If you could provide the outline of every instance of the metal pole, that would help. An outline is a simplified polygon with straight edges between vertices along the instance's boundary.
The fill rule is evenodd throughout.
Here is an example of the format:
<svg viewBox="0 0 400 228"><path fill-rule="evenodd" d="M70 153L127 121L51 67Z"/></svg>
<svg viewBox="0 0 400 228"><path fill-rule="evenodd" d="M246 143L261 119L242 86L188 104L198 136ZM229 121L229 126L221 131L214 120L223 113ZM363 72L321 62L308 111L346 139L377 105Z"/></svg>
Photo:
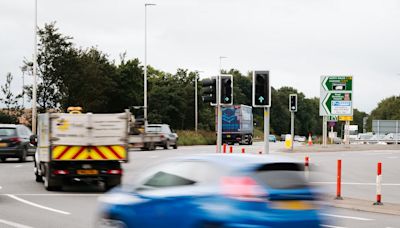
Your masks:
<svg viewBox="0 0 400 228"><path fill-rule="evenodd" d="M197 86L198 76L196 73L195 80L195 131L197 134L198 126L198 103L197 90Z"/></svg>
<svg viewBox="0 0 400 228"><path fill-rule="evenodd" d="M25 95L24 90L24 85L25 87L24 79L24 75L25 71L23 69L22 71L22 75L23 73L22 78L22 107L23 111L25 108L25 104L24 93Z"/></svg>
<svg viewBox="0 0 400 228"><path fill-rule="evenodd" d="M398 143L398 139L399 129L398 131L399 126L399 122L397 119L396 124L396 146Z"/></svg>
<svg viewBox="0 0 400 228"><path fill-rule="evenodd" d="M226 58L227 57L220 56L219 59L219 73L217 77L217 92L216 90L217 94L217 102L216 100L217 106L217 112L218 116L217 123L217 153L221 153L222 137L222 113L220 99L221 101L221 83L222 65L222 58Z"/></svg>
<svg viewBox="0 0 400 228"><path fill-rule="evenodd" d="M323 135L322 139L323 143L323 147L326 147L327 143L327 116L323 116L323 129L322 133Z"/></svg>
<svg viewBox="0 0 400 228"><path fill-rule="evenodd" d="M333 126L329 127L331 128L331 132L330 139L332 145L333 143Z"/></svg>
<svg viewBox="0 0 400 228"><path fill-rule="evenodd" d="M35 4L34 21L34 47L33 66L33 84L32 103L32 130L33 134L36 134L36 127L37 105L36 101L37 103L37 0L35 0Z"/></svg>
<svg viewBox="0 0 400 228"><path fill-rule="evenodd" d="M147 112L148 108L147 99L147 6L155 6L155 4L147 3L145 5L145 45L144 50L145 48L144 59L144 98L144 114L145 128L147 125L147 121L148 117Z"/></svg>
<svg viewBox="0 0 400 228"><path fill-rule="evenodd" d="M292 139L291 147L291 151L293 151L294 145L294 121L295 117L294 115L294 111L291 111L291 141Z"/></svg>
<svg viewBox="0 0 400 228"><path fill-rule="evenodd" d="M345 130L346 136L346 144L349 145L350 145L350 136L349 138L350 134L349 136L350 132L350 121L346 121L346 132Z"/></svg>
<svg viewBox="0 0 400 228"><path fill-rule="evenodd" d="M264 110L264 153L267 154L269 153L269 121L269 107L265 107Z"/></svg>

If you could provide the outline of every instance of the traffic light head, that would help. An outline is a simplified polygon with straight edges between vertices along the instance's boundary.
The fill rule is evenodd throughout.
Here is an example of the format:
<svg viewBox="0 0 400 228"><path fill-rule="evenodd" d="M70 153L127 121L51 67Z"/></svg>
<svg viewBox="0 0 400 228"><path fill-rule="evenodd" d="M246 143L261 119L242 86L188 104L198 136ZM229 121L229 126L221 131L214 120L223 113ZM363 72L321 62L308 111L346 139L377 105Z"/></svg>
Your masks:
<svg viewBox="0 0 400 228"><path fill-rule="evenodd" d="M271 93L269 77L269 71L255 71L253 74L253 106L256 107L270 107L271 105Z"/></svg>
<svg viewBox="0 0 400 228"><path fill-rule="evenodd" d="M216 88L217 90L216 83L216 78L214 77L210 79L203 79L202 82L202 98L204 102L209 103L215 104L216 102Z"/></svg>
<svg viewBox="0 0 400 228"><path fill-rule="evenodd" d="M221 75L221 104L227 104L232 105L233 103L233 97L232 93L233 87L233 79L232 75Z"/></svg>
<svg viewBox="0 0 400 228"><path fill-rule="evenodd" d="M289 111L293 112L297 112L297 94L290 94L289 97Z"/></svg>

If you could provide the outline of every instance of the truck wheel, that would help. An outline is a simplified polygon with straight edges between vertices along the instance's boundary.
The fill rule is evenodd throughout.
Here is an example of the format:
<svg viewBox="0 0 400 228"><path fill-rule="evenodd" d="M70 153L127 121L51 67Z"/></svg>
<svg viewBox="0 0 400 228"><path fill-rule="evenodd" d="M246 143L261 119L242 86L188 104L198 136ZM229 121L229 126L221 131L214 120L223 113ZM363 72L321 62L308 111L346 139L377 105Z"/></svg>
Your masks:
<svg viewBox="0 0 400 228"><path fill-rule="evenodd" d="M48 165L46 165L45 175L43 179L44 183L45 189L49 191L53 191L60 190L62 186L59 185L55 179L51 177L50 171Z"/></svg>
<svg viewBox="0 0 400 228"><path fill-rule="evenodd" d="M121 177L119 176L120 177L110 178L109 178L105 184L105 190L107 191L121 184Z"/></svg>
<svg viewBox="0 0 400 228"><path fill-rule="evenodd" d="M19 158L19 162L25 162L26 160L27 155L27 151L25 147L22 151L21 156Z"/></svg>
<svg viewBox="0 0 400 228"><path fill-rule="evenodd" d="M148 148L148 150L155 150L155 146L154 142L150 142L152 143L149 143Z"/></svg>
<svg viewBox="0 0 400 228"><path fill-rule="evenodd" d="M34 169L35 177L35 181L38 182L43 182L43 179L41 175L39 175L38 169L39 169L36 163L36 161L34 161L35 171Z"/></svg>
<svg viewBox="0 0 400 228"><path fill-rule="evenodd" d="M248 143L248 145L252 145L253 143L253 141L252 136L249 136Z"/></svg>

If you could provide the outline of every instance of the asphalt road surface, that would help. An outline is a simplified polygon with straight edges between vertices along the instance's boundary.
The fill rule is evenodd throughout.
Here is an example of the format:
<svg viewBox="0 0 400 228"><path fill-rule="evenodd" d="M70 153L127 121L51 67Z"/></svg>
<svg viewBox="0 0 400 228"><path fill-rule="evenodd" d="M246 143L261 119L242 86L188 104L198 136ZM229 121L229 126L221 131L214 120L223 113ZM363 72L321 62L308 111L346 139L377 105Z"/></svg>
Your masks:
<svg viewBox="0 0 400 228"><path fill-rule="evenodd" d="M77 227L94 227L97 197L103 194L101 185L91 186L81 183L65 187L63 192L47 192L41 183L35 183L33 169L33 161L19 163L10 159L5 163L0 163L0 227L12 227L23 228L34 227L38 228ZM380 160L383 164L383 202L400 203L400 155L400 151L378 151L356 152L293 153L282 152L283 143L270 143L271 153L293 157L303 161L305 156L309 156L311 160L311 170L317 172L311 172L312 180L325 188L328 194L334 195L336 175L336 159L343 159L343 197L350 197L374 201L375 194L376 163ZM215 153L215 146L190 146L177 149L149 151L131 150L130 155L130 162L124 165L124 177L123 182L127 183L131 181L144 169L160 161L171 157L202 153ZM400 227L400 216L332 208L323 215L328 219L334 221L336 225L324 227ZM240 153L242 147L245 148L246 153L252 153L256 156L264 156L258 154L263 148L262 143L255 143L253 146L234 146L234 153Z"/></svg>

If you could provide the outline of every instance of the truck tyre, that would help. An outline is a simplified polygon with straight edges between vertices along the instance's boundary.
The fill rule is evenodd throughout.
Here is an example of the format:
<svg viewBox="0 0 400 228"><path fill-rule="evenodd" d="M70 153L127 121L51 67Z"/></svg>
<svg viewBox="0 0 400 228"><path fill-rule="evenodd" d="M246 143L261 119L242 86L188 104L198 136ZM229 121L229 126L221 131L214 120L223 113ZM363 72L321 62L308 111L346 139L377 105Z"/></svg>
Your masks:
<svg viewBox="0 0 400 228"><path fill-rule="evenodd" d="M253 144L253 140L251 135L249 135L248 141L248 145L252 145Z"/></svg>
<svg viewBox="0 0 400 228"><path fill-rule="evenodd" d="M45 176L43 178L45 189L49 191L53 191L60 190L62 186L52 177L51 178L50 170L47 164L45 167Z"/></svg>
<svg viewBox="0 0 400 228"><path fill-rule="evenodd" d="M121 176L118 177L110 178L109 178L105 184L105 190L107 191L121 184Z"/></svg>
<svg viewBox="0 0 400 228"><path fill-rule="evenodd" d="M26 160L27 154L27 152L26 148L23 148L23 149L19 158L19 162L25 162Z"/></svg>
<svg viewBox="0 0 400 228"><path fill-rule="evenodd" d="M154 142L150 142L148 146L148 150L155 150L155 146Z"/></svg>

